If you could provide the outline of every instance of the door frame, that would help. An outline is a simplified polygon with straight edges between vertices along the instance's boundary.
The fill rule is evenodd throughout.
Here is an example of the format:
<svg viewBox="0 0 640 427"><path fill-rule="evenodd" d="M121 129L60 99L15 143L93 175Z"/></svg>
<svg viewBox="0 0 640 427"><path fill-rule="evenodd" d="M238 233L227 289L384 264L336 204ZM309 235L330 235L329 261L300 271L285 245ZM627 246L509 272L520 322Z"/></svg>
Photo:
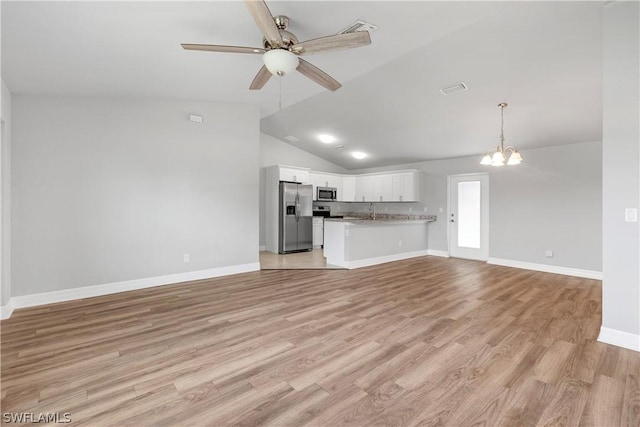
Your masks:
<svg viewBox="0 0 640 427"><path fill-rule="evenodd" d="M484 179L485 188L480 187L484 190L481 196L481 216L483 221L481 227L481 243L483 240L485 244L480 258L467 258L483 261L488 261L489 255L490 233L489 235L490 213L490 177L489 173L483 172L477 172L475 173L455 174L447 176L447 214L445 219L447 223L447 241L449 256L452 257L451 249L452 247L452 223L449 221L452 213L452 203L451 199L452 189L452 180L455 178L478 178L482 181Z"/></svg>

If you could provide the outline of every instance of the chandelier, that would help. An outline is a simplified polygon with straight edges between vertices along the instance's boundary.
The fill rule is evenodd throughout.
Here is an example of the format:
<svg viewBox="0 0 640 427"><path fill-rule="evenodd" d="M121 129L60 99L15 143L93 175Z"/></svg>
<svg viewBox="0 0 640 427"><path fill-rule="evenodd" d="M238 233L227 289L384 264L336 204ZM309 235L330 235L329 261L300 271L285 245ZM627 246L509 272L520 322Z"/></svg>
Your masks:
<svg viewBox="0 0 640 427"><path fill-rule="evenodd" d="M502 166L506 163L508 165L516 165L522 162L522 157L515 147L516 146L510 146L504 147L504 141L505 141L503 129L504 120L503 115L504 108L509 104L503 102L497 105L499 106L501 113L501 128L499 141L500 143L497 148L489 151L482 159L480 163L483 165Z"/></svg>

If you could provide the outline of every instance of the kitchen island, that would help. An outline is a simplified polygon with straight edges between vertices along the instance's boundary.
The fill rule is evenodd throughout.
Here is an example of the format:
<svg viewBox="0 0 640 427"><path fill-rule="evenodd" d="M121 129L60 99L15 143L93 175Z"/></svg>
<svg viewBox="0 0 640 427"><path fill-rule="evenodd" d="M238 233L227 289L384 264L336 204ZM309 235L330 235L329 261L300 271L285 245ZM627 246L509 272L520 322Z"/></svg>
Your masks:
<svg viewBox="0 0 640 427"><path fill-rule="evenodd" d="M350 269L357 268L414 257L427 255L428 247L428 224L436 220L436 215L426 215L419 217L411 217L407 218L391 217L371 219L367 218L326 218L324 226L324 254L328 263Z"/></svg>

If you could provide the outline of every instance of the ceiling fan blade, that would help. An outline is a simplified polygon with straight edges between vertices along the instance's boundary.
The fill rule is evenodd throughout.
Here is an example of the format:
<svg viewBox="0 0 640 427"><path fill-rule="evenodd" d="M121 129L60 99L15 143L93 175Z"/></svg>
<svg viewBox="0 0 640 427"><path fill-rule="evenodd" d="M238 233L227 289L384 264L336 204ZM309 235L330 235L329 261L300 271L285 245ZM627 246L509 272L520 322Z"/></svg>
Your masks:
<svg viewBox="0 0 640 427"><path fill-rule="evenodd" d="M298 71L310 79L322 86L332 91L339 89L342 85L326 73L303 59L299 57L299 64L296 71Z"/></svg>
<svg viewBox="0 0 640 427"><path fill-rule="evenodd" d="M302 55L314 54L324 52L334 51L353 48L368 45L372 42L368 31L359 31L359 32L334 35L305 41L295 44L291 50L295 53Z"/></svg>
<svg viewBox="0 0 640 427"><path fill-rule="evenodd" d="M283 39L271 13L263 0L244 0L258 27L271 47L278 48L283 45Z"/></svg>
<svg viewBox="0 0 640 427"><path fill-rule="evenodd" d="M234 46L217 45L199 44L186 44L184 43L180 45L185 49L190 50L207 51L218 52L241 53L261 54L265 52L265 49L261 48L244 47Z"/></svg>
<svg viewBox="0 0 640 427"><path fill-rule="evenodd" d="M251 90L259 90L265 85L272 75L268 70L266 66L263 65L261 69L258 72L251 84L249 88Z"/></svg>

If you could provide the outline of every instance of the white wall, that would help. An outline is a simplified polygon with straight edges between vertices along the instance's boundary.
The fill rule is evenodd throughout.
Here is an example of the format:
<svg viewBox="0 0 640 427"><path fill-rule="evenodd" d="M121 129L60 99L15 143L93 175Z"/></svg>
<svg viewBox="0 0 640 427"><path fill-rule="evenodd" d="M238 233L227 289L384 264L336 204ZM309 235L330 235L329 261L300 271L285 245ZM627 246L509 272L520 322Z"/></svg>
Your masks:
<svg viewBox="0 0 640 427"><path fill-rule="evenodd" d="M17 296L252 263L258 263L258 225L259 111L257 106L217 103L23 95L13 94L13 201L12 206L13 296ZM204 124L189 123L189 113L204 115ZM190 263L182 261L185 253L190 253Z"/></svg>
<svg viewBox="0 0 640 427"><path fill-rule="evenodd" d="M1 85L1 103L0 118L3 124L0 154L0 227L0 306L6 305L11 297L11 224L11 111L11 92L2 80Z"/></svg>
<svg viewBox="0 0 640 427"><path fill-rule="evenodd" d="M423 170L427 174L423 204L428 208L428 213L438 215L438 221L429 225L429 250L448 251L446 211L447 213L447 175L486 172L490 173L490 221L489 256L493 258L594 271L601 271L602 237L602 185L601 143L594 142L527 150L523 151L524 162L518 166L495 168L479 165L479 156L423 162L397 166L391 169L414 168ZM543 253L548 249L554 251L554 258L547 258ZM374 172L380 168L353 172Z"/></svg>
<svg viewBox="0 0 640 427"><path fill-rule="evenodd" d="M265 195L266 191L265 186L266 181L264 168L273 165L285 165L309 168L315 171L338 173L348 173L347 170L341 167L285 142L279 140L267 134L261 133L260 136L260 197L259 201L260 211L260 246L265 246Z"/></svg>
<svg viewBox="0 0 640 427"><path fill-rule="evenodd" d="M639 2L614 2L604 8L603 48L603 195L603 320L600 340L611 342L640 350L640 239L638 222L625 222L625 208L638 208L640 203L640 88L639 77L640 61Z"/></svg>

